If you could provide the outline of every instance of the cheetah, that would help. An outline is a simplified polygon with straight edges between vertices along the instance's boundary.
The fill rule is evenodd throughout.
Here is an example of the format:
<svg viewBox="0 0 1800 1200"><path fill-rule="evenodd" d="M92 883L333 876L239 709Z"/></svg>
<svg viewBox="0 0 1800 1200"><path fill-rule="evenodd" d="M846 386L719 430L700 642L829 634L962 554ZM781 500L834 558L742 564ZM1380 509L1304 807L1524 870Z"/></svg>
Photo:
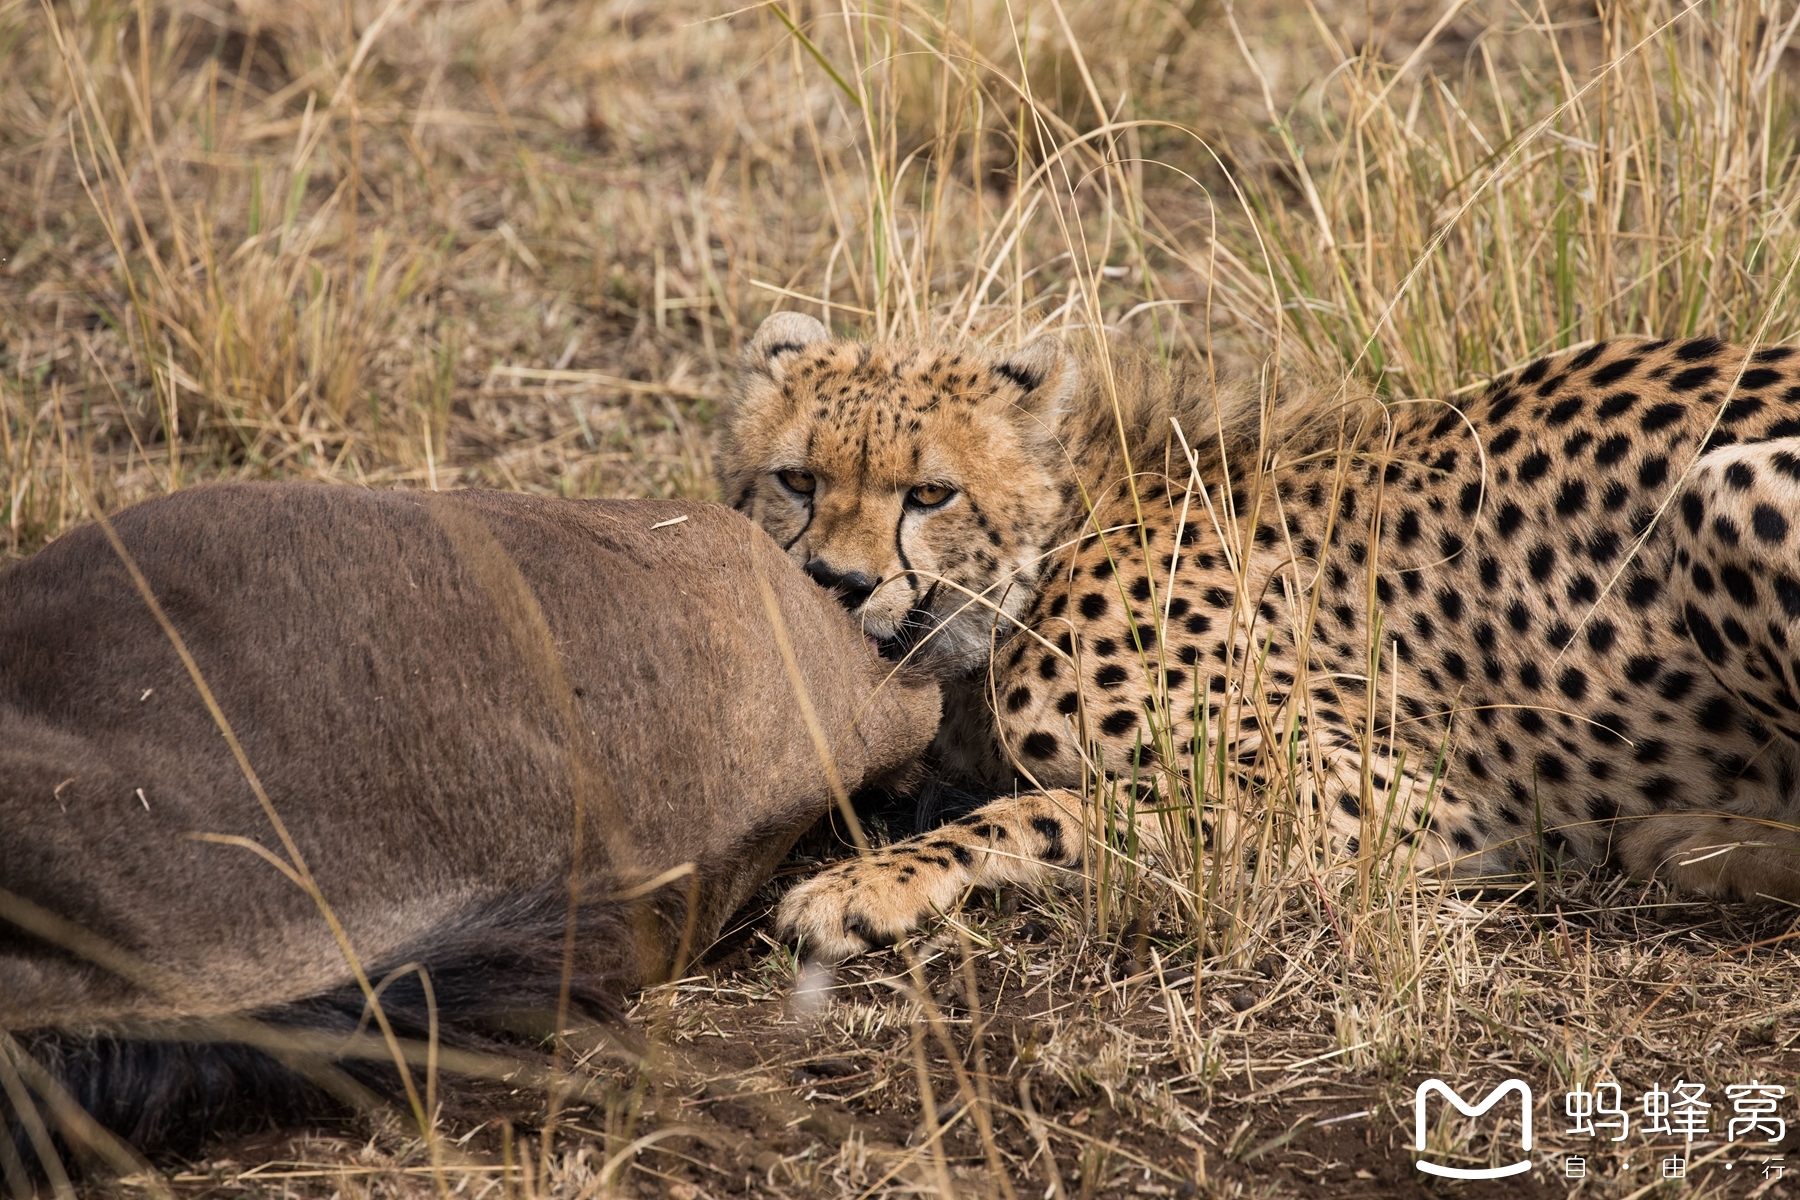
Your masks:
<svg viewBox="0 0 1800 1200"><path fill-rule="evenodd" d="M1418 868L1459 876L1513 872L1539 854L1665 880L1682 890L1722 897L1800 897L1800 354L1785 345L1750 351L1711 339L1606 341L1539 359L1465 402L1388 402L1342 387L1217 387L1206 368L1083 356L1052 336L1007 352L834 338L811 317L779 312L750 341L721 445L726 496L848 607L887 658L929 663L946 689L933 769L997 797L954 822L824 872L786 895L778 917L816 955L844 956L890 942L973 886L1046 882L1084 862L1083 770L1118 775L1230 730L1229 760L1248 772L1302 744L1316 757L1308 803L1336 854L1373 854L1373 830Z"/></svg>

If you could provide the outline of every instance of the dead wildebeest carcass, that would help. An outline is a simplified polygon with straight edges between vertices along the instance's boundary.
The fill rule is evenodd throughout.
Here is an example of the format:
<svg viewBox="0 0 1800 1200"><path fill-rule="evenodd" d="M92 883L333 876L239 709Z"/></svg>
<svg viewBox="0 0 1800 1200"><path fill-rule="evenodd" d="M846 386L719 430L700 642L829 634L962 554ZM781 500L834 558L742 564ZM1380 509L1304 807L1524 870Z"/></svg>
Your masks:
<svg viewBox="0 0 1800 1200"><path fill-rule="evenodd" d="M248 1116L278 1119L398 1086L391 1045L425 1036L434 1013L444 1046L480 1044L496 1029L547 1031L560 1011L602 1018L623 989L660 976L712 936L831 802L830 763L843 790L867 786L906 768L932 737L940 712L934 685L893 675L837 604L741 515L699 503L562 501L494 493L400 494L316 486L226 484L146 502L73 532L0 573L0 1031L0 1107L10 1128L0 1159L14 1177L61 1146L84 1149L177 1149Z"/></svg>

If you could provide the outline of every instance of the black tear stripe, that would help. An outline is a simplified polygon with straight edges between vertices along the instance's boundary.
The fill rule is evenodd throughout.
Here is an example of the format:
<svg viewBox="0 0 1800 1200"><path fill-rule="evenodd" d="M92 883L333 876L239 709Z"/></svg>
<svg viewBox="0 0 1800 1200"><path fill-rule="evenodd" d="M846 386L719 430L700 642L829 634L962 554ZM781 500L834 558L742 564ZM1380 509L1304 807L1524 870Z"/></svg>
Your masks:
<svg viewBox="0 0 1800 1200"><path fill-rule="evenodd" d="M796 534L782 546L784 553L793 547L802 536L804 536L810 527L811 522L815 514L815 507L809 502L806 506L807 515L804 523Z"/></svg>
<svg viewBox="0 0 1800 1200"><path fill-rule="evenodd" d="M807 516L805 521L793 537L782 545L784 553L790 549L806 534L816 513L816 507L813 499L809 496L805 502ZM814 459L813 453L817 435L816 428L808 434L808 441L805 453L805 460L811 463Z"/></svg>
<svg viewBox="0 0 1800 1200"><path fill-rule="evenodd" d="M1001 363L991 368L994 373L1008 379L1024 391L1028 393L1035 390L1041 383L1041 379L1034 378L1030 373L1010 363Z"/></svg>
<svg viewBox="0 0 1800 1200"><path fill-rule="evenodd" d="M918 580L903 546L902 537L906 511L903 507L895 528L895 550L903 569L903 573L915 595L918 591ZM931 594L938 587L935 580L931 590L921 602L913 607L923 607L924 602L929 600Z"/></svg>

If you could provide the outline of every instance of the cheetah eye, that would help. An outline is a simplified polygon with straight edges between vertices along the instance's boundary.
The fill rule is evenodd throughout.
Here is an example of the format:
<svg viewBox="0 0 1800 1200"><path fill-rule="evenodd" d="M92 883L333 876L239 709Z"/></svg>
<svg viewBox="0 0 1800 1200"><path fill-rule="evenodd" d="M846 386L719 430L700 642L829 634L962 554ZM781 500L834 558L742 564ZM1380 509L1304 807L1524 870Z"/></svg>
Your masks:
<svg viewBox="0 0 1800 1200"><path fill-rule="evenodd" d="M915 486L908 492L906 498L909 505L916 508L927 509L940 507L955 495L955 490L947 485L935 483L927 483Z"/></svg>
<svg viewBox="0 0 1800 1200"><path fill-rule="evenodd" d="M816 491L816 478L811 472L795 469L777 471L777 477L783 486L793 493L804 496L811 496Z"/></svg>

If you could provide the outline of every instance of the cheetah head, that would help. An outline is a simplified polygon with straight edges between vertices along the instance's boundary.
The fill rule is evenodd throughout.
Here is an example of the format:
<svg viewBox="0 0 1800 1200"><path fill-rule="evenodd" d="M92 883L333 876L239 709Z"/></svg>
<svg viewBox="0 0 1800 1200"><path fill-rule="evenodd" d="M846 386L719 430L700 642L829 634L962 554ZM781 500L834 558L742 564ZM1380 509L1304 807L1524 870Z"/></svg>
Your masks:
<svg viewBox="0 0 1800 1200"><path fill-rule="evenodd" d="M1080 369L1061 341L1045 337L1005 354L831 338L817 319L785 311L765 320L745 350L736 401L725 424L721 464L727 499L766 529L813 578L837 594L887 656L922 661L946 676L978 670L985 662L996 634L1003 639L1032 596L1072 488L1056 429L1078 386Z"/></svg>

